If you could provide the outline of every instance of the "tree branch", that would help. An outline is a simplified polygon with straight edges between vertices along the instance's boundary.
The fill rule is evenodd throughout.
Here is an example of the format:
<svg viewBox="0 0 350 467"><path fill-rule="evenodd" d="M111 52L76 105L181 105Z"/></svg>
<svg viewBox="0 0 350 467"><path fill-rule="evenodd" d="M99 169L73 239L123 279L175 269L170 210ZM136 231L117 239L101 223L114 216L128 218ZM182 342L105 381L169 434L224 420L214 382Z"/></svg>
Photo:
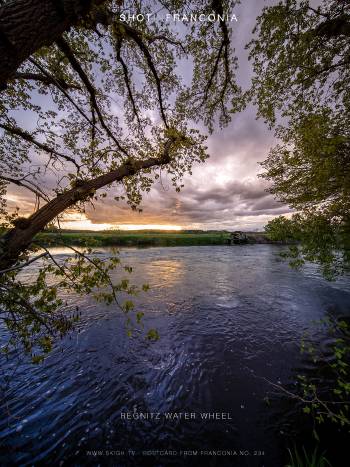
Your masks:
<svg viewBox="0 0 350 467"><path fill-rule="evenodd" d="M72 67L77 73L84 84L87 90L90 95L90 100L92 105L95 110L101 125L108 135L115 143L120 151L124 153L124 155L128 156L127 152L121 145L105 122L101 111L97 102L96 95L96 91L94 87L91 83L87 75L78 61L68 43L61 37L61 38L56 41L57 45L67 58Z"/></svg>
<svg viewBox="0 0 350 467"><path fill-rule="evenodd" d="M229 31L226 24L224 20L220 19L220 26L222 33L223 37L215 62L211 75L205 88L204 95L204 103L208 98L208 94L213 84L214 79L218 71L220 61L223 53L224 64L225 70L225 78L221 95L223 97L227 88L228 83L232 80L230 79L229 56L229 46L230 44ZM223 9L222 4L220 0L213 0L212 4L212 8L215 13L221 17L223 16Z"/></svg>
<svg viewBox="0 0 350 467"><path fill-rule="evenodd" d="M168 125L163 102L162 92L161 85L161 81L159 77L151 55L146 45L143 41L140 34L136 30L125 23L120 23L123 27L127 35L137 44L144 56L147 62L149 68L153 76L156 83L156 87L159 101L160 111L165 127L168 128Z"/></svg>
<svg viewBox="0 0 350 467"><path fill-rule="evenodd" d="M147 38L148 42L151 44L156 41L159 40L164 41L170 44L181 48L181 50L185 53L187 53L186 50L181 42L179 41L174 40L164 35L157 35L153 36L149 35Z"/></svg>
<svg viewBox="0 0 350 467"><path fill-rule="evenodd" d="M41 231L47 224L68 208L79 202L87 199L94 194L96 190L103 187L122 180L126 177L131 176L140 171L156 166L166 164L170 162L170 150L173 140L169 139L164 145L163 152L157 157L153 157L145 160L133 161L128 160L117 169L89 180L84 180L80 181L79 185L59 195L26 219L24 229L19 226L14 228L5 234L0 240L0 267L4 269L9 267L17 261L19 256L29 245L32 241L35 235Z"/></svg>
<svg viewBox="0 0 350 467"><path fill-rule="evenodd" d="M329 15L326 14L321 12L320 7L317 9L314 8L310 6L307 7L308 10L312 11L319 16L325 17L325 18L329 19Z"/></svg>
<svg viewBox="0 0 350 467"><path fill-rule="evenodd" d="M13 135L17 136L26 141L30 143L49 154L56 156L70 162L75 165L78 171L80 170L79 164L71 157L61 153L50 147L46 144L42 143L38 141L28 132L18 127L11 126L4 123L0 123L0 128L2 128L9 133Z"/></svg>
<svg viewBox="0 0 350 467"><path fill-rule="evenodd" d="M57 85L58 82L61 87L66 90L70 89L74 89L81 90L81 88L79 85L71 83L67 83L65 80L57 78L57 79L51 76L28 72L16 72L12 79L16 80L21 79L33 81L37 81L47 85Z"/></svg>
<svg viewBox="0 0 350 467"><path fill-rule="evenodd" d="M29 190L34 193L37 197L42 199L46 201L49 201L49 199L46 195L41 189L40 187L32 182L24 182L23 179L16 179L2 175L0 175L0 179L14 184L18 186L21 186Z"/></svg>
<svg viewBox="0 0 350 467"><path fill-rule="evenodd" d="M10 272L16 270L21 269L38 260L48 255L47 251L31 259L24 263L6 269L0 270L0 274L2 274Z"/></svg>
<svg viewBox="0 0 350 467"><path fill-rule="evenodd" d="M329 39L334 37L345 36L350 37L350 17L344 14L338 17L332 19L328 19L319 24L313 31L316 36L325 37Z"/></svg>
<svg viewBox="0 0 350 467"><path fill-rule="evenodd" d="M58 80L54 77L52 77L55 82L56 85L66 97L78 111L88 122L91 126L94 126L94 124L89 118L86 114L78 105L70 95L60 84ZM41 64L32 58L28 60L33 64L43 73L47 76L50 77L50 75Z"/></svg>
<svg viewBox="0 0 350 467"><path fill-rule="evenodd" d="M141 125L141 124L138 111L136 105L131 88L131 84L129 76L129 71L121 55L121 40L117 42L116 53L117 51L117 60L121 63L123 71L124 80L128 93L130 101L131 102L134 114L137 120L139 125Z"/></svg>

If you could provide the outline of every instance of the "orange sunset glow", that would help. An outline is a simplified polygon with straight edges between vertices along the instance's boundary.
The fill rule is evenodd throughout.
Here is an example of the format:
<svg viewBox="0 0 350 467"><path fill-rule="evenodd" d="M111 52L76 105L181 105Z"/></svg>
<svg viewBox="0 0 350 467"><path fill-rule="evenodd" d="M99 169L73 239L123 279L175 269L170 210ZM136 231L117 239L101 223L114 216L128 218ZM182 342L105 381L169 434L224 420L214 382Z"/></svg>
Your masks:
<svg viewBox="0 0 350 467"><path fill-rule="evenodd" d="M64 219L64 220L60 222L60 226L65 229L72 230L91 230L95 231L114 230L120 229L121 230L167 230L178 231L182 230L182 226L169 224L123 224L101 223L94 223L84 214L72 214L74 215L67 214Z"/></svg>

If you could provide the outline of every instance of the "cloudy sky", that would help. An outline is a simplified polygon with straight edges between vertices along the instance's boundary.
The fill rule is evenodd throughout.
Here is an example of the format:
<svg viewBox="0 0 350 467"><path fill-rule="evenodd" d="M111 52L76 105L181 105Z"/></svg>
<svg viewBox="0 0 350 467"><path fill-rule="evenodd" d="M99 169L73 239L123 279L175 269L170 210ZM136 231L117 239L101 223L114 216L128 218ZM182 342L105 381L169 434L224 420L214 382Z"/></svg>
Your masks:
<svg viewBox="0 0 350 467"><path fill-rule="evenodd" d="M170 182L164 177L154 185L150 193L144 196L142 205L143 213L132 212L128 206L115 202L111 196L95 204L95 208L88 208L85 215L68 213L62 226L66 228L84 228L98 230L108 228L146 228L153 227L195 229L223 229L260 230L272 217L290 212L288 207L278 202L266 191L267 183L256 175L263 170L258 164L266 158L269 150L276 142L272 133L263 122L255 119L255 109L251 107L234 116L230 125L223 130L217 129L209 138L207 144L209 148L210 159L204 164L194 165L192 176L186 176L184 180L185 187L180 193L176 193ZM240 65L238 79L246 88L251 72L244 45L249 41L255 20L264 5L275 2L260 0L246 0L234 10L239 21L233 23L233 42ZM22 212L32 213L33 199L24 192L13 189L9 194L10 205L20 205Z"/></svg>

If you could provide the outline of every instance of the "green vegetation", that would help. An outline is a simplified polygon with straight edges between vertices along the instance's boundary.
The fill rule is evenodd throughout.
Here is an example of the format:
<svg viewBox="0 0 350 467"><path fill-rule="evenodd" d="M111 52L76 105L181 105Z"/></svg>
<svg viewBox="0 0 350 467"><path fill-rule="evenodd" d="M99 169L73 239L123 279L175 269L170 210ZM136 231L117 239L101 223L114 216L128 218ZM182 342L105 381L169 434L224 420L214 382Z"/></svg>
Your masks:
<svg viewBox="0 0 350 467"><path fill-rule="evenodd" d="M74 250L74 258L58 263L48 250L42 255L39 251L55 241L62 246L62 236L41 234L49 225L57 224L68 209L83 212L86 206L104 197L113 190L116 204L123 198L133 210L139 210L142 197L161 176L166 176L176 191L181 191L183 174L191 174L193 164L205 162L208 156L205 140L215 126L221 127L230 121L232 112L242 107L242 94L235 77L237 62L231 44L232 24L228 20L184 23L180 33L170 22L161 21L156 13L162 9L170 12L200 15L230 16L238 1L221 0L210 2L166 0L159 2L142 2L131 0L126 7L120 0L65 0L64 7L56 8L54 2L40 12L40 25L36 26L37 2L27 2L25 9L19 0L0 2L0 17L4 19L0 41L0 212L6 233L0 237L0 314L11 333L10 345L21 344L29 352L49 351L53 336L63 335L68 328L65 317L69 304L61 303L60 296L72 293L94 294L97 289L105 290L97 298L120 308L126 313L136 312L128 301L127 305L118 302L118 296L135 291L128 283L114 284L108 272L120 266L117 255L102 264L95 259L90 250ZM8 185L15 185L33 196L34 213L27 218L7 205ZM129 233L118 237L119 244L178 244L180 237L165 236L154 239L145 234L138 238ZM111 236L72 235L65 236L71 246L83 243L115 243ZM37 260L40 267L37 277L31 277L33 284L23 279L22 271ZM125 8L148 20L122 20ZM191 77L183 77L178 63L189 63L193 72ZM181 237L185 244L194 244L194 237ZM218 238L206 237L205 242L220 242ZM155 340L156 334L152 331L148 336Z"/></svg>
<svg viewBox="0 0 350 467"><path fill-rule="evenodd" d="M243 93L236 79L237 61L231 43L231 24L227 21L183 23L185 30L180 36L166 23L159 22L156 14L148 21L122 22L123 2L112 0L87 1L78 10L70 0L60 14L54 5L41 13L40 39L33 27L33 11L28 7L20 16L21 2L15 1L0 3L5 41L0 53L0 212L6 232L0 239L0 282L2 318L12 333L30 352L32 340L46 352L48 339L67 328L65 321L57 329L55 313L60 311L60 287L84 294L107 284L116 299L114 285L108 281L108 269L117 265L117 258L109 265L93 264L88 250L75 252L81 275L69 263L57 264L47 251L45 256L37 255L45 264L34 288L20 279L20 272L35 260L32 256L49 244L62 244L60 235L43 233L44 229L58 221L68 209L83 211L86 205L106 196L108 188L119 188L114 201L126 200L133 210L139 209L142 196L164 172L176 190L181 191L183 174L191 174L193 164L205 162L208 156L205 140L217 123L225 126L234 114L252 102L257 106L259 116L275 129L279 141L263 164L264 178L272 182L271 193L299 212L290 221L271 223L267 229L273 241L285 241L288 227L288 239L299 242L290 249L290 257L296 266L310 259L319 263L328 279L348 270L350 261L350 66L350 7L348 2L325 0L314 9L308 0L283 0L275 5L265 7L257 21L252 40L247 46L253 67L252 86ZM128 234L92 234L87 240L99 244L135 245L220 244L224 239L217 235L189 236L178 234ZM224 15L232 12L238 1L219 0L205 2L168 0L160 2L139 2L129 1L129 7L143 17L161 7L175 13ZM21 217L7 206L7 189L12 183L35 196L35 212L28 218ZM85 244L84 234L63 233L70 246ZM192 79L182 79L180 62L192 65ZM62 280L52 287L45 278L47 272ZM32 127L23 127L23 121L32 122ZM21 31L20 37L12 37L13 31ZM43 303L49 296L51 307Z"/></svg>
<svg viewBox="0 0 350 467"><path fill-rule="evenodd" d="M307 354L315 363L322 363L322 374L318 376L317 380L323 380L322 375L328 381L327 388L317 387L314 379L306 375L298 375L299 385L301 392L301 399L304 405L303 409L304 413L309 414L316 424L321 424L328 420L350 431L350 328L346 321L342 320L337 321L323 320L320 324L327 327L330 335L334 340L329 350L332 357L331 360L325 361L322 350L313 346L307 339L304 339L301 346L301 352ZM318 440L317 432L314 428L314 436Z"/></svg>
<svg viewBox="0 0 350 467"><path fill-rule="evenodd" d="M324 453L320 453L318 447L315 448L313 452L309 454L303 446L301 453L294 445L293 449L288 449L289 455L289 459L288 463L285 467L331 467L330 463L325 457Z"/></svg>
<svg viewBox="0 0 350 467"><path fill-rule="evenodd" d="M349 239L344 232L344 226L340 221L331 225L327 216L317 212L311 213L294 214L290 219L280 216L269 222L265 227L265 232L268 238L272 241L281 241L290 244L288 251L281 253L281 255L289 260L289 264L295 268L300 268L308 261L318 264L325 278L329 280L333 280L339 275L344 273L350 270L350 264L349 257L350 253L349 244Z"/></svg>
<svg viewBox="0 0 350 467"><path fill-rule="evenodd" d="M324 0L315 6L308 0L282 0L275 5L266 7L257 21L254 38L248 46L254 70L253 84L249 97L258 106L258 113L274 130L279 143L271 149L267 158L262 164L264 171L261 176L272 184L270 191L279 200L293 208L296 212L291 218L279 217L269 222L265 229L269 239L295 242L285 255L293 267L301 267L307 260L318 264L324 276L330 280L350 271L350 28L350 2L331 0ZM350 387L349 382L349 329L344 321L330 324L330 330L339 334L331 349L332 363L328 365L321 348L314 349L310 343L304 342L301 347L315 361L328 370L326 382L322 385L322 377L314 380L307 374L299 376L299 394L289 394L302 400L304 413L310 414L315 424L331 421L348 430L349 426ZM297 450L290 452L292 466L328 465L327 461L316 453L309 457L304 449L300 455Z"/></svg>
<svg viewBox="0 0 350 467"><path fill-rule="evenodd" d="M174 231L125 231L103 232L69 232L63 231L58 233L42 233L37 236L38 240L46 245L58 243L57 241L71 245L83 245L87 242L96 246L118 246L122 247L135 246L145 247L150 246L182 246L205 245L226 245L230 234L222 232L210 232L190 233Z"/></svg>
<svg viewBox="0 0 350 467"><path fill-rule="evenodd" d="M46 246L63 244L77 246L83 246L87 245L91 246L142 247L161 246L165 247L176 246L227 245L230 241L230 233L226 231L185 231L164 231L150 230L128 231L103 231L99 232L87 231L77 231L62 230L58 231L45 231L37 235L36 241ZM269 239L266 233L262 232L246 232L247 244L264 243L282 243L278 240Z"/></svg>
<svg viewBox="0 0 350 467"><path fill-rule="evenodd" d="M350 2L326 0L313 9L309 1L285 0L274 6L265 8L262 15L257 19L256 36L248 46L254 70L253 86L249 97L258 105L259 116L275 129L279 143L273 148L262 165L265 170L262 176L272 182L271 193L298 212L291 220L271 222L267 228L275 239L289 237L301 241L300 247L291 249L290 256L294 265L301 265L306 259L319 263L326 277L331 278L348 270L350 266L350 71L349 63L350 45Z"/></svg>

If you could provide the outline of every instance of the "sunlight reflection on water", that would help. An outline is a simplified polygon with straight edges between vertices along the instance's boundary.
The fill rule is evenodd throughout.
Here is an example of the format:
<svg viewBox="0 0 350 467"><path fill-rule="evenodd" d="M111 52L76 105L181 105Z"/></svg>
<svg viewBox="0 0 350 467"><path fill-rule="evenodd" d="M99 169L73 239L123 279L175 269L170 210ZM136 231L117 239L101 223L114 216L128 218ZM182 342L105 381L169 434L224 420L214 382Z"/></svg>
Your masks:
<svg viewBox="0 0 350 467"><path fill-rule="evenodd" d="M1 460L3 465L63 462L69 465L97 465L84 454L87 449L168 448L262 449L266 451L265 465L281 465L283 448L280 431L285 431L296 412L281 414L277 406L267 407L263 400L269 387L263 377L275 382L287 383L295 379L295 368L309 365L299 353L299 341L307 330L315 343L323 337L311 323L329 313L340 316L350 312L350 289L348 277L331 284L324 281L313 266L308 266L304 272L293 271L278 257L279 247L257 245L238 247L182 247L121 250L122 263L133 267L132 281L139 285L149 283L151 288L148 293L135 298L137 309L145 312L144 329L155 328L160 332L161 339L154 343L145 340L141 329L128 339L125 332L125 317L113 306L96 305L89 297L68 297L84 311L77 330L63 340L41 366L30 366L25 359L2 361L5 374L16 374L5 394L4 416L0 424L0 439L9 449ZM121 411L229 412L233 420L216 422L128 422L120 418ZM57 259L67 254L67 249L52 249ZM99 248L99 258L108 258L109 249ZM237 465L262 465L258 459L250 459L250 463ZM115 280L124 273L119 268L114 274Z"/></svg>

